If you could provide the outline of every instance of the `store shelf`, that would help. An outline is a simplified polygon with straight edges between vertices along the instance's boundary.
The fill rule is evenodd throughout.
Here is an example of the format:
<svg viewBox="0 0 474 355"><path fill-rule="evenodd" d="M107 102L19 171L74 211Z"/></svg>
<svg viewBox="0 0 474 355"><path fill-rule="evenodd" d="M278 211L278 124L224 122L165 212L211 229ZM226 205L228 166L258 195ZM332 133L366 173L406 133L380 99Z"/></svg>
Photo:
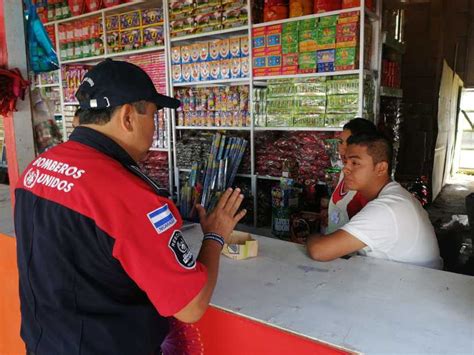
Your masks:
<svg viewBox="0 0 474 355"><path fill-rule="evenodd" d="M240 33L238 32L245 33L243 32L248 33L249 27L247 26L243 26L239 27L226 29L210 32L198 33L196 34L177 37L171 37L169 42L174 43L188 41L199 39L199 40L204 39L211 37L220 37L225 34L236 33Z"/></svg>
<svg viewBox="0 0 474 355"><path fill-rule="evenodd" d="M156 148L152 147L148 150L150 151L163 152L168 152L168 148Z"/></svg>
<svg viewBox="0 0 474 355"><path fill-rule="evenodd" d="M105 8L91 12L86 13L76 16L74 16L64 19L52 21L45 23L44 26L46 26L63 23L78 20L84 18L100 15L103 13L113 12L119 10L128 9L137 5L141 5L147 2L144 0L137 0L122 4L107 8Z"/></svg>
<svg viewBox="0 0 474 355"><path fill-rule="evenodd" d="M359 70L349 70L345 71L339 71L319 73L296 74L290 75L284 75L266 76L254 77L253 79L254 83L258 81L264 81L280 79L302 79L322 77L332 76L347 75L355 75L359 74Z"/></svg>
<svg viewBox="0 0 474 355"><path fill-rule="evenodd" d="M204 126L177 126L174 128L181 130L226 130L245 131L249 131L252 129L249 127L218 127L210 126L212 127Z"/></svg>
<svg viewBox="0 0 474 355"><path fill-rule="evenodd" d="M266 180L280 181L281 177L277 177L266 175L257 175L257 179Z"/></svg>
<svg viewBox="0 0 474 355"><path fill-rule="evenodd" d="M250 174L244 174L238 173L237 172L236 177L250 178L253 176ZM185 168L178 168L178 171L181 172L187 172L187 173L191 172L191 169Z"/></svg>
<svg viewBox="0 0 474 355"><path fill-rule="evenodd" d="M162 51L166 48L163 46L157 46L155 47L143 48L141 49L128 51L112 53L105 55L105 58L121 57L149 53L160 51Z"/></svg>
<svg viewBox="0 0 474 355"><path fill-rule="evenodd" d="M156 46L158 47L153 47L121 52L111 53L111 54L89 57L74 59L64 61L60 61L60 64L70 64L84 62L98 62L108 58L123 57L148 53L151 53L159 51L163 51L165 48L164 46Z"/></svg>
<svg viewBox="0 0 474 355"><path fill-rule="evenodd" d="M338 132L342 131L342 127L338 128L332 127L254 127L255 131L310 131L331 132Z"/></svg>
<svg viewBox="0 0 474 355"><path fill-rule="evenodd" d="M361 7L354 7L352 8L339 10L326 12L322 13L314 14L303 16L290 18L262 23L253 25L252 28L256 28L269 26L281 24L291 22L310 19L324 17L328 16L337 15L350 12L359 11L361 10Z"/></svg>
<svg viewBox="0 0 474 355"><path fill-rule="evenodd" d="M250 83L250 79L248 78L233 78L235 79L213 80L205 81L193 82L179 83L175 83L174 82L173 87L179 87L198 86L205 86L222 85L229 84L233 85L246 84Z"/></svg>
<svg viewBox="0 0 474 355"><path fill-rule="evenodd" d="M60 60L59 63L60 65L65 64L71 64L85 62L97 62L101 61L106 58L105 55L101 55L99 56L95 56L80 58L68 60L62 61L64 60Z"/></svg>
<svg viewBox="0 0 474 355"><path fill-rule="evenodd" d="M45 84L35 85L35 87L40 88L46 88L59 87L60 85L59 83L55 83L53 84Z"/></svg>
<svg viewBox="0 0 474 355"><path fill-rule="evenodd" d="M380 95L384 97L403 98L403 90L398 88L384 87L382 86L380 89Z"/></svg>

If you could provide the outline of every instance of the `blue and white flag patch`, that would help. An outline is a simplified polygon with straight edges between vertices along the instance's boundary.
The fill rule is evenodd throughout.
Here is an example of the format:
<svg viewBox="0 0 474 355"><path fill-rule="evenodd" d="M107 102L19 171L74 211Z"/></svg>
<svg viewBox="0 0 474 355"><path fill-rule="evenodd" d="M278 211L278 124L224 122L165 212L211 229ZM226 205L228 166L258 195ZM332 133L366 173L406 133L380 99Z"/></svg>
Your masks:
<svg viewBox="0 0 474 355"><path fill-rule="evenodd" d="M150 221L158 233L162 233L164 232L176 224L177 221L170 210L167 203L165 205L155 210L148 213L147 215Z"/></svg>

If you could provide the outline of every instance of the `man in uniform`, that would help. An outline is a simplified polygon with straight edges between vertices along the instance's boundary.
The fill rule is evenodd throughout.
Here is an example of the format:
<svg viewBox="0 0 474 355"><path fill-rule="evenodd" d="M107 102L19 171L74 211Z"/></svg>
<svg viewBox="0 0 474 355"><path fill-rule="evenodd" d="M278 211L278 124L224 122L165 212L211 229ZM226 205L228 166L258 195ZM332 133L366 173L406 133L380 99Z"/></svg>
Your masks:
<svg viewBox="0 0 474 355"><path fill-rule="evenodd" d="M137 164L147 153L152 141L155 128L154 115L157 109L179 107L179 101L157 93L152 81L142 69L130 63L107 60L92 68L86 75L76 95L80 105L79 124L68 141L39 156L27 167L16 188L15 223L16 228L22 321L21 334L29 354L159 354L161 344L168 331L167 317L173 316L182 322L195 322L202 316L208 305L216 283L221 248L236 224L246 213L239 208L243 198L238 189L226 191L213 212L209 214L199 205L198 210L204 237L197 261L189 249L180 230L182 221L177 209L156 184L140 171Z"/></svg>

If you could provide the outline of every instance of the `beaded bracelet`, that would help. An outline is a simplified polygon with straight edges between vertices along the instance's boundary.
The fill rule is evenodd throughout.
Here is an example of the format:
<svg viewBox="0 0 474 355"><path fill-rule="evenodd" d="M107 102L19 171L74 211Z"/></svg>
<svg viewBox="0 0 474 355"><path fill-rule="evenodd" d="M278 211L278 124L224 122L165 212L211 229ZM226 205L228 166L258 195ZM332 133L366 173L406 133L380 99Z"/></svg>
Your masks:
<svg viewBox="0 0 474 355"><path fill-rule="evenodd" d="M208 240L213 240L217 242L223 247L225 242L224 239L224 238L217 234L213 233L206 233L205 235L204 233L203 241Z"/></svg>

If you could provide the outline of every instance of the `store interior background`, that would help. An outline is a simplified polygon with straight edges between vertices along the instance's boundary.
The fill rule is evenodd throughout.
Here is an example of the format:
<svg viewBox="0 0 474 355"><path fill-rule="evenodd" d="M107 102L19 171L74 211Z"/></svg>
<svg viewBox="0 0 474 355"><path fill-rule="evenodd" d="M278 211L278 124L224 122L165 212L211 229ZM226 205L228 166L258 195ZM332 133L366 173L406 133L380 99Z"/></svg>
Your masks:
<svg viewBox="0 0 474 355"><path fill-rule="evenodd" d="M400 128L400 144L396 174L396 180L404 181L423 176L428 177L432 201L427 208L436 230L447 265L447 270L474 275L474 260L470 230L461 224L453 223L446 229L453 215L466 214L465 196L474 191L474 81L474 0L407 0L403 1L383 0L383 9L401 9L404 25L400 32L406 47L401 62L402 75L401 80L403 90L402 109L403 121ZM11 216L11 197L8 185L8 176L3 152L0 168L0 232L10 235L14 233ZM26 60L21 43L9 48L9 65L26 69ZM30 103L28 99L18 103L19 112L14 114L17 121L28 116ZM3 38L3 16L12 6L0 1L0 33ZM23 122L21 128L16 130L17 134L28 134L29 125ZM5 58L2 51L0 59Z"/></svg>

